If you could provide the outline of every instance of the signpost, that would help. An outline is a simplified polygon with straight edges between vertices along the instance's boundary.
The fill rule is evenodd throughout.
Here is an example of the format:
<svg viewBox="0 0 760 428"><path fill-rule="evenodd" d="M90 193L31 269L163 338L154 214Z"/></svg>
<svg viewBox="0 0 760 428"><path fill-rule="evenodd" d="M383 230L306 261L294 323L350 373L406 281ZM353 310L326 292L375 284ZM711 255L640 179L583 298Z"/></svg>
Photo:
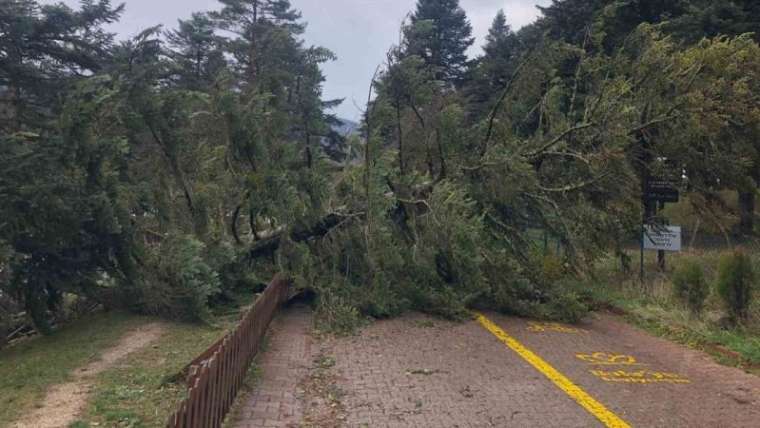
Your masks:
<svg viewBox="0 0 760 428"><path fill-rule="evenodd" d="M662 159L655 162L654 169L646 178L645 182L644 197L646 201L653 201L663 203L677 203L680 199L679 187L682 177L682 171L675 162L666 159Z"/></svg>
<svg viewBox="0 0 760 428"><path fill-rule="evenodd" d="M677 203L680 199L680 194L677 188L677 184L673 180L659 179L650 179L647 184L647 188L645 190L645 198L649 201L654 201L664 203Z"/></svg>
<svg viewBox="0 0 760 428"><path fill-rule="evenodd" d="M677 252L681 251L682 245L682 231L681 227L671 226L653 226L649 225L645 227L645 232L643 238L644 246L645 250L652 250L673 252Z"/></svg>
<svg viewBox="0 0 760 428"><path fill-rule="evenodd" d="M679 185L681 181L683 172L676 162L661 158L650 162L651 170L646 170L643 176L643 195L642 200L644 211L641 233L641 281L644 282L644 250L658 250L658 263L661 269L665 269L665 251L676 252L681 250L681 228L661 225L654 225L658 210L664 208L666 203L677 203L680 199Z"/></svg>

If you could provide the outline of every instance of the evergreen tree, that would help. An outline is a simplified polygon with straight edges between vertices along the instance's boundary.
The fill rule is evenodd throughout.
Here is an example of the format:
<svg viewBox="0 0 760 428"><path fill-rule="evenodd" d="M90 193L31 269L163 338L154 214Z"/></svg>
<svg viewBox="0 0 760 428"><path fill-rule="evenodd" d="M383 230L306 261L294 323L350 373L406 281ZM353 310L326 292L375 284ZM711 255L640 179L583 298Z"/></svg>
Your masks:
<svg viewBox="0 0 760 428"><path fill-rule="evenodd" d="M429 66L434 68L436 79L456 85L461 84L465 79L469 62L467 55L467 51L474 42L472 35L472 28L464 10L460 6L458 0L418 0L415 11L411 17L411 24L406 31L406 40L405 53L409 55L416 55L422 58Z"/></svg>
<svg viewBox="0 0 760 428"><path fill-rule="evenodd" d="M519 39L507 23L506 15L503 10L499 10L486 37L486 43L483 47L484 54L478 59L474 74L473 82L466 89L474 110L472 114L477 117L482 115L489 107L491 99L498 97L500 92L505 86L515 71L519 64L521 52Z"/></svg>
<svg viewBox="0 0 760 428"><path fill-rule="evenodd" d="M223 39L215 33L216 26L206 13L194 13L190 20L179 20L178 29L166 33L170 49L170 55L174 61L177 84L181 87L194 90L202 90L208 87L226 65L222 49Z"/></svg>
<svg viewBox="0 0 760 428"><path fill-rule="evenodd" d="M113 35L103 29L103 25L116 21L123 10L123 6L112 7L109 0L83 2L80 10L73 10L61 3L41 6L34 0L4 0L0 9L0 90L4 93L5 102L11 106L0 120L0 130L38 129L43 126L50 126L55 113L60 111L62 90L86 75L98 72L108 61Z"/></svg>
<svg viewBox="0 0 760 428"><path fill-rule="evenodd" d="M515 34L506 21L506 16L501 9L497 14L486 38L486 43L483 47L484 53L481 64L486 74L496 89L505 83L516 67L517 57L519 50L519 42Z"/></svg>
<svg viewBox="0 0 760 428"><path fill-rule="evenodd" d="M680 39L688 43L694 43L705 37L714 37L720 35L736 36L746 33L753 33L756 40L760 40L760 2L752 0L738 0L719 2L704 0L693 0L686 3L683 8L683 13L678 16L673 16L672 22L667 25L666 29Z"/></svg>
<svg viewBox="0 0 760 428"><path fill-rule="evenodd" d="M541 11L544 19L539 21L538 25L547 29L551 37L557 39L564 40L577 45L582 45L590 27L593 23L595 18L604 6L610 3L610 0L552 0L552 4L548 6L537 6Z"/></svg>
<svg viewBox="0 0 760 428"><path fill-rule="evenodd" d="M0 86L11 93L13 115L2 126L0 141L4 153L0 160L0 216L8 220L0 230L0 241L9 243L15 255L10 266L11 280L0 287L20 301L41 332L49 332L48 311L57 309L64 291L94 296L104 289L98 285L105 273L112 281L124 284L134 280L137 248L134 244L132 224L124 199L123 157L128 149L118 130L119 120L111 103L115 94L109 78L86 76L101 72L109 66L112 48L112 35L103 29L103 25L117 20L122 8L112 8L108 1L82 3L81 9L75 11L61 4L41 7L35 2L23 0L4 2L0 12Z"/></svg>
<svg viewBox="0 0 760 428"><path fill-rule="evenodd" d="M220 0L223 6L222 11L211 13L211 17L216 20L220 28L233 33L236 37L230 40L227 49L233 55L248 84L263 84L271 76L289 65L286 58L292 58L300 46L295 37L303 33L304 25L299 22L301 14L293 9L289 0ZM259 76L263 73L264 77Z"/></svg>

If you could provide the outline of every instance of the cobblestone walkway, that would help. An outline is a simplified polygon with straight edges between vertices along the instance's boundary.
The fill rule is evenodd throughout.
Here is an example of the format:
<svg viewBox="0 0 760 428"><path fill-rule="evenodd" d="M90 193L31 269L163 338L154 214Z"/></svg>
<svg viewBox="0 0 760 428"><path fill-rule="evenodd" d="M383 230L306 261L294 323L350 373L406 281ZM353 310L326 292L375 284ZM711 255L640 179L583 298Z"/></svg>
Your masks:
<svg viewBox="0 0 760 428"><path fill-rule="evenodd" d="M416 314L371 324L357 336L316 341L309 336L311 317L306 307L287 310L276 322L272 343L260 363L263 373L258 387L246 402L236 427L474 427L603 427L600 421L477 322L451 323ZM714 363L708 356L654 337L604 314L578 326L538 323L487 313L489 319L633 427L757 427L760 420L760 378Z"/></svg>
<svg viewBox="0 0 760 428"><path fill-rule="evenodd" d="M378 322L365 329L360 336L332 341L330 348L335 356L340 386L345 392L344 402L347 414L347 426L354 427L544 427L596 427L596 421L526 363L508 351L488 332L473 322L458 324L437 320L421 315L410 315L394 320Z"/></svg>
<svg viewBox="0 0 760 428"><path fill-rule="evenodd" d="M311 313L307 308L295 306L284 310L273 322L270 334L270 340L266 350L257 362L261 374L253 391L244 400L236 414L236 422L232 425L237 428L282 427L299 427L303 416L303 403L299 396L299 383L308 376L312 360L313 340L309 334L311 327Z"/></svg>

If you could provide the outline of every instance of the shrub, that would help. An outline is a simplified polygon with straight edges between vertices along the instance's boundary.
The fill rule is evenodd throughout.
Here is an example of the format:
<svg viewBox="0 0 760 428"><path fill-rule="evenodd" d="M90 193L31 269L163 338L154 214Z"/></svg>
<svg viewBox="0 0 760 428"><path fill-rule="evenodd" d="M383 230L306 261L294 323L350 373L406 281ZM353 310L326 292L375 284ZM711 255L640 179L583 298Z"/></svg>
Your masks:
<svg viewBox="0 0 760 428"><path fill-rule="evenodd" d="M208 265L203 256L205 248L204 244L190 236L174 236L152 250L148 271L140 285L140 295L139 310L151 314L183 320L196 321L205 319L208 314L209 299L221 291L221 283L218 273Z"/></svg>
<svg viewBox="0 0 760 428"><path fill-rule="evenodd" d="M393 289L392 284L385 276L382 271L375 276L373 285L367 290L357 290L356 292L365 297L361 301L360 308L361 312L371 317L379 319L386 318L391 318L399 315L409 308L410 304L408 300L400 295L397 291Z"/></svg>
<svg viewBox="0 0 760 428"><path fill-rule="evenodd" d="M582 296L575 292L577 284L564 273L559 273L565 269L560 258L553 255L545 256L541 255L536 266L532 271L522 268L517 261L506 258L494 259L494 263L488 265L489 290L477 303L477 307L491 309L511 315L574 323L581 320L591 310L584 302Z"/></svg>
<svg viewBox="0 0 760 428"><path fill-rule="evenodd" d="M557 255L552 252L549 252L543 256L541 260L542 273L545 280L549 282L553 282L558 281L564 277L566 273L563 260Z"/></svg>
<svg viewBox="0 0 760 428"><path fill-rule="evenodd" d="M709 286L706 280L702 266L696 260L687 260L684 264L680 266L675 272L672 279L676 296L684 303L685 303L694 314L698 314L702 312L705 301L709 294Z"/></svg>
<svg viewBox="0 0 760 428"><path fill-rule="evenodd" d="M558 291L553 294L545 306L543 311L539 312L545 319L571 323L578 323L589 313L590 309L582 300L582 296L572 291Z"/></svg>
<svg viewBox="0 0 760 428"><path fill-rule="evenodd" d="M735 324L739 321L747 318L748 312L751 302L753 285L755 278L750 258L743 252L738 250L732 253L724 255L721 259L719 264L718 281L718 291L724 302L729 313L730 321Z"/></svg>
<svg viewBox="0 0 760 428"><path fill-rule="evenodd" d="M365 324L365 318L362 317L358 309L346 299L335 294L329 293L324 293L318 296L316 311L316 317L319 327L338 335L349 335L355 333L358 328Z"/></svg>

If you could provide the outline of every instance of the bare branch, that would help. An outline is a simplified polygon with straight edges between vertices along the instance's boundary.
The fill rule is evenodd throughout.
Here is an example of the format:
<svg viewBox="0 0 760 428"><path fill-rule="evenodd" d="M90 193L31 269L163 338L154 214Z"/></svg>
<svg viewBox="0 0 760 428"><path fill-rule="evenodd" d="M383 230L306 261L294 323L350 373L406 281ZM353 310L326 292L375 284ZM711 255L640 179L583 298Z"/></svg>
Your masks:
<svg viewBox="0 0 760 428"><path fill-rule="evenodd" d="M572 158L580 161L585 164L590 165L591 161L587 158L580 154L573 152L563 152L547 151L542 153L542 156L563 157Z"/></svg>
<svg viewBox="0 0 760 428"><path fill-rule="evenodd" d="M677 116L670 115L668 116L662 116L642 124L632 129L627 133L630 135L634 135L653 126L675 119Z"/></svg>
<svg viewBox="0 0 760 428"><path fill-rule="evenodd" d="M525 57L518 66L508 82L496 104L494 106L489 116L489 122L487 131L481 152L481 156L487 152L492 135L496 117L504 101L510 92L515 81L521 71L529 60Z"/></svg>
<svg viewBox="0 0 760 428"><path fill-rule="evenodd" d="M569 128L560 134L537 150L529 153L524 156L528 158L533 158L539 155L548 150L555 145L573 133L580 130L586 129L592 127L596 125L593 121L589 123L585 123Z"/></svg>
<svg viewBox="0 0 760 428"><path fill-rule="evenodd" d="M607 176L611 175L611 173L607 172L591 179L578 183L558 188L548 188L541 186L538 187L543 191L549 193L563 193L581 190L582 189L594 184Z"/></svg>

